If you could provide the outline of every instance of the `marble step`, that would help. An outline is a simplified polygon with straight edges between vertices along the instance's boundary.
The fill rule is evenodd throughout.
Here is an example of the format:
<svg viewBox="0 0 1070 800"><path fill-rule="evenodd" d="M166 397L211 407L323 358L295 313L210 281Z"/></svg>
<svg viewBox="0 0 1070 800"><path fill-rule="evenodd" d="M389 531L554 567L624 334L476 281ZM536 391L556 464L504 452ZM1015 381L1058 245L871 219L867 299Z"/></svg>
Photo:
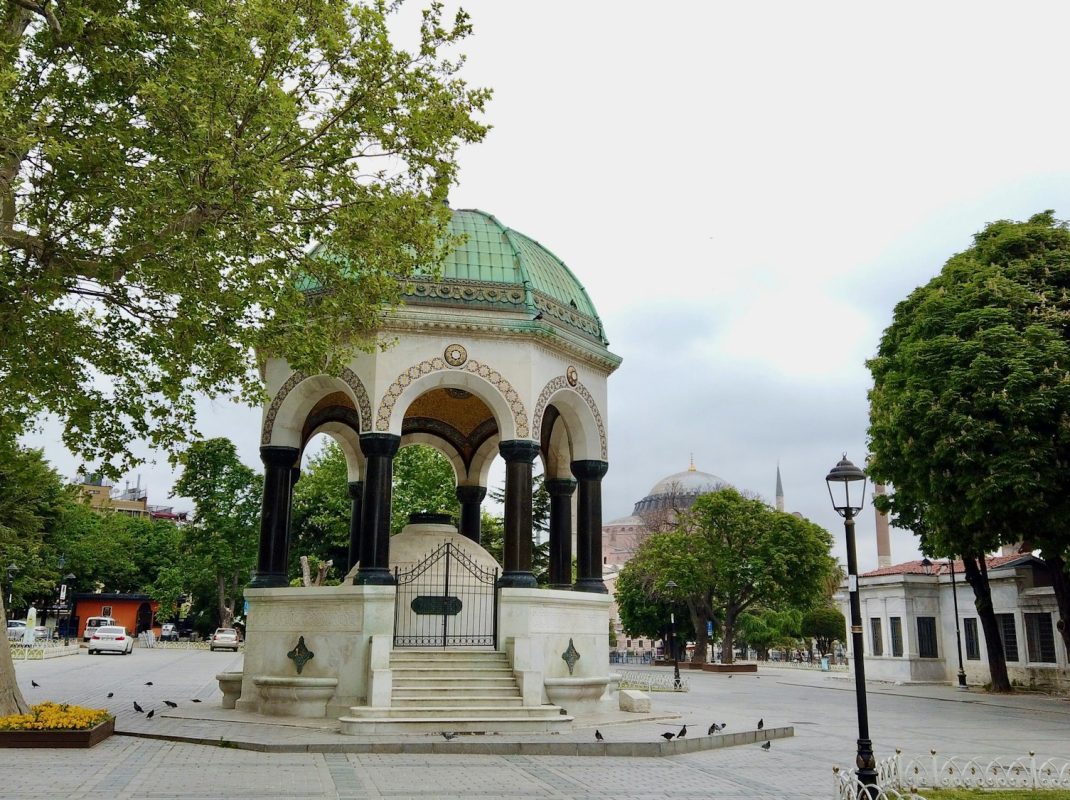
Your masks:
<svg viewBox="0 0 1070 800"><path fill-rule="evenodd" d="M449 650L433 649L424 649L420 650L392 650L391 655L391 663L403 661L418 661L422 662L427 660L446 661L507 661L507 654L503 652L491 651Z"/></svg>
<svg viewBox="0 0 1070 800"><path fill-rule="evenodd" d="M445 722L479 719L488 720L554 720L563 716L561 707L550 705L529 707L521 706L504 707L498 706L430 706L384 707L352 706L348 718L405 719L433 719Z"/></svg>
<svg viewBox="0 0 1070 800"><path fill-rule="evenodd" d="M394 680L441 679L505 679L514 680L513 670L506 668L474 668L460 667L454 668L423 667L419 668L392 669Z"/></svg>
<svg viewBox="0 0 1070 800"><path fill-rule="evenodd" d="M521 692L514 682L503 682L485 686L473 686L465 682L460 682L456 685L437 685L429 686L424 683L400 686L396 682L393 687L393 697L401 699L407 699L419 697L436 697L447 696L460 697L483 696L521 697Z"/></svg>
<svg viewBox="0 0 1070 800"><path fill-rule="evenodd" d="M505 688L517 686L514 676L504 677L469 677L465 676L426 678L428 677L408 678L394 673L393 682L393 688L422 688L431 689L442 692L448 692L458 688Z"/></svg>
<svg viewBox="0 0 1070 800"><path fill-rule="evenodd" d="M518 707L522 705L523 699L518 691L515 695L485 694L463 695L453 692L446 696L415 696L400 695L395 692L391 699L391 706L395 708L428 707L477 707L484 708L495 707Z"/></svg>
<svg viewBox="0 0 1070 800"><path fill-rule="evenodd" d="M407 718L343 717L339 719L341 733L349 735L426 734L435 734L445 731L459 733L549 733L569 731L573 717L560 715L551 719L504 719L496 717L476 717L459 720L450 718Z"/></svg>

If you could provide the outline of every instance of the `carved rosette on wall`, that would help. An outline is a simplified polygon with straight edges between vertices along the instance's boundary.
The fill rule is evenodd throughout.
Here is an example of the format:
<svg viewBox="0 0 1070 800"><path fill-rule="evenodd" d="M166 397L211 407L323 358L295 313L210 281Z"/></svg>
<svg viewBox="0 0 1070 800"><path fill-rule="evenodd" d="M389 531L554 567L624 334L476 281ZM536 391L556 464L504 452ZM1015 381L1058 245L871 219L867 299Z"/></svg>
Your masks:
<svg viewBox="0 0 1070 800"><path fill-rule="evenodd" d="M583 399L590 409L594 418L599 437L601 458L604 462L608 457L607 439L605 426L599 410L590 392L578 379L578 374L574 385L570 381L570 374L555 377L548 382L540 394L534 409L533 439L541 442L541 427L547 405L551 396L562 389L570 389L576 392ZM569 367L570 372L575 373L575 368Z"/></svg>
<svg viewBox="0 0 1070 800"><path fill-rule="evenodd" d="M570 636L568 647L565 652L561 654L561 658L565 661L569 671L570 677L573 673L575 664L582 657L576 649L572 638Z"/></svg>
<svg viewBox="0 0 1070 800"><path fill-rule="evenodd" d="M302 673L303 669L307 662L313 659L315 654L306 647L303 635L301 635L297 644L292 650L287 653L287 657L292 660L298 674Z"/></svg>
<svg viewBox="0 0 1070 800"><path fill-rule="evenodd" d="M466 349L461 344L451 344L444 350L444 359L451 367L458 367L463 365L468 358Z"/></svg>
<svg viewBox="0 0 1070 800"><path fill-rule="evenodd" d="M578 380L578 372L574 366L570 365L566 371L566 378L569 385L573 387L577 386Z"/></svg>
<svg viewBox="0 0 1070 800"><path fill-rule="evenodd" d="M389 431L391 417L398 398L413 381L425 375L448 369L461 370L478 375L494 386L506 400L512 412L517 438L526 439L529 434L529 425L526 410L518 393L506 379L499 372L476 360L468 360L466 351L459 365L450 366L446 360L438 357L415 364L400 374L386 391L379 403L376 421L376 431ZM452 345L446 349L447 356L451 356L455 347L464 350L460 345Z"/></svg>
<svg viewBox="0 0 1070 800"><path fill-rule="evenodd" d="M263 426L261 440L261 445L270 445L274 423L281 406L290 392L299 384L310 376L300 371L294 371L283 384L273 399L268 409ZM360 428L358 433L370 430L370 424L372 417L371 403L365 387L359 378L350 368L345 367L338 377L348 385L352 390L356 399L360 418Z"/></svg>

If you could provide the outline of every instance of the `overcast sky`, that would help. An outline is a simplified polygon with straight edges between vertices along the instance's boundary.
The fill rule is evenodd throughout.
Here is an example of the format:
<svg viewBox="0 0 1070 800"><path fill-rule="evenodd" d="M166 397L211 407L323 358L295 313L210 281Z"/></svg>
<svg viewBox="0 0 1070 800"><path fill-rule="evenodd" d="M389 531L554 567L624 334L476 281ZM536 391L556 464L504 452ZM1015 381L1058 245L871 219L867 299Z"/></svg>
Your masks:
<svg viewBox="0 0 1070 800"><path fill-rule="evenodd" d="M831 509L823 478L844 452L860 466L865 456L870 358L898 300L930 278L990 220L1024 218L1048 207L1070 218L1070 106L1066 102L1070 3L597 3L484 1L462 3L474 19L465 78L495 90L486 118L494 126L484 143L465 149L451 206L491 211L506 225L533 237L565 261L586 287L623 366L609 380L610 471L604 482L604 519L623 516L661 477L686 468L691 452L698 468L772 499L779 461L788 507L831 529L843 560L842 523ZM234 438L248 464L257 465L259 412L205 402L201 432ZM174 477L165 462L141 470L153 503L165 503ZM858 524L860 568L875 567L874 522L868 507ZM78 467L49 430L33 439L69 477ZM916 557L914 537L893 531L894 560Z"/></svg>

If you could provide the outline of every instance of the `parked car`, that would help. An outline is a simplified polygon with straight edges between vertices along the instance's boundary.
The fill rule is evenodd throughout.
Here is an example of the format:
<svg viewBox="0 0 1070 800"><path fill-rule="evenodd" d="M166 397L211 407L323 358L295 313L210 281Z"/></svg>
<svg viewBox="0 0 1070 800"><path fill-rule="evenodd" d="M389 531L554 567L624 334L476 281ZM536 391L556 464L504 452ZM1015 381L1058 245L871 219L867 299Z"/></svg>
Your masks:
<svg viewBox="0 0 1070 800"><path fill-rule="evenodd" d="M115 626L118 621L111 617L95 616L87 619L83 637L83 642L89 642L92 636L99 627L106 626Z"/></svg>
<svg viewBox="0 0 1070 800"><path fill-rule="evenodd" d="M217 649L230 649L237 652L240 642L240 638L237 630L233 628L217 628L209 641L209 650L214 651Z"/></svg>
<svg viewBox="0 0 1070 800"><path fill-rule="evenodd" d="M27 624L25 620L7 620L7 635L9 640L21 640L24 636L25 630Z"/></svg>
<svg viewBox="0 0 1070 800"><path fill-rule="evenodd" d="M88 655L105 652L117 652L124 655L132 653L133 645L133 639L123 626L104 625L96 627L89 641Z"/></svg>
<svg viewBox="0 0 1070 800"><path fill-rule="evenodd" d="M161 632L159 637L161 641L179 641L179 633L175 623L164 623L161 627Z"/></svg>

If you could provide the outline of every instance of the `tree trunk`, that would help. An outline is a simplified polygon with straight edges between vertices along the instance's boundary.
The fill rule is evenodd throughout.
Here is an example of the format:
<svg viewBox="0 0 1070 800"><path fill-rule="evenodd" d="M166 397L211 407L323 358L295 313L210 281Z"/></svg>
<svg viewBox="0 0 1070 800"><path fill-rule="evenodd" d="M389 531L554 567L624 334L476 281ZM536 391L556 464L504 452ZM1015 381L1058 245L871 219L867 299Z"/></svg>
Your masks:
<svg viewBox="0 0 1070 800"><path fill-rule="evenodd" d="M975 607L978 613L984 635L991 679L991 689L995 692L1013 692L1009 679L1001 636L993 607L984 554L980 554L963 555L963 559L965 575L975 594Z"/></svg>
<svg viewBox="0 0 1070 800"><path fill-rule="evenodd" d="M734 609L730 608L726 610L723 626L721 664L734 664L734 630L737 613Z"/></svg>
<svg viewBox="0 0 1070 800"><path fill-rule="evenodd" d="M15 670L9 641L6 632L0 645L0 716L28 712L29 707L25 700L17 683ZM0 596L0 617L6 620L7 615L3 605L3 598Z"/></svg>
<svg viewBox="0 0 1070 800"><path fill-rule="evenodd" d="M690 663L702 664L706 662L706 655L709 638L707 631L708 612L704 604L694 603L688 600L687 604L693 627L696 634L695 646Z"/></svg>
<svg viewBox="0 0 1070 800"><path fill-rule="evenodd" d="M1057 627L1062 637L1067 656L1070 657L1070 575L1067 571L1068 565L1061 555L1044 559L1051 571L1054 591L1060 618L1059 623Z"/></svg>
<svg viewBox="0 0 1070 800"><path fill-rule="evenodd" d="M234 615L233 608L231 604L227 602L226 591L226 582L224 576L217 576L218 608L220 623L220 627L231 627Z"/></svg>

